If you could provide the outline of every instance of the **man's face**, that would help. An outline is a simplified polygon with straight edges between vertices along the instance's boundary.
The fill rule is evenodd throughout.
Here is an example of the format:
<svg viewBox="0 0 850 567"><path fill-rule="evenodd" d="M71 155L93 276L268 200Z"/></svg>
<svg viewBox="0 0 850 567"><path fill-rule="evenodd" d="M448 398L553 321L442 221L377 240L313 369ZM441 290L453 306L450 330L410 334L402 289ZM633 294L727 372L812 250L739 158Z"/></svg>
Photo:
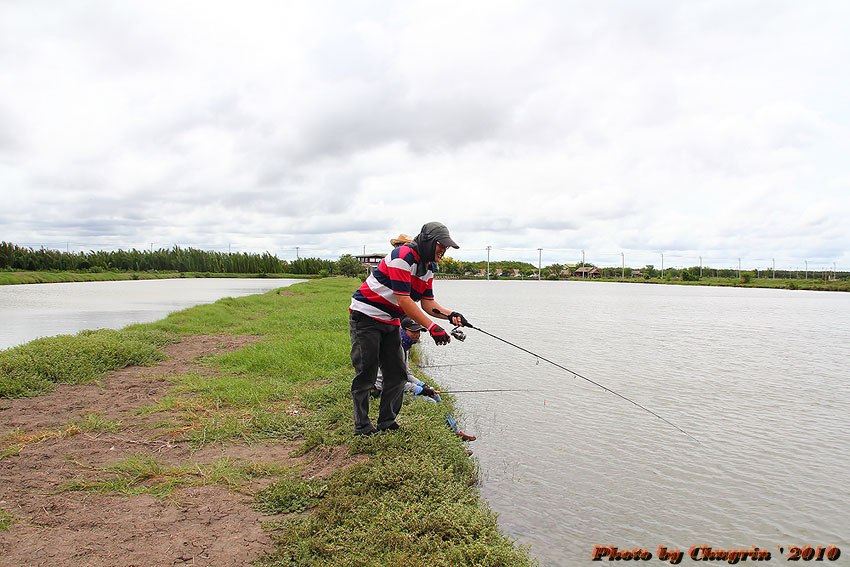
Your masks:
<svg viewBox="0 0 850 567"><path fill-rule="evenodd" d="M404 331L413 342L418 342L420 338L421 334L421 330L413 331L407 330L409 329L404 329Z"/></svg>
<svg viewBox="0 0 850 567"><path fill-rule="evenodd" d="M439 262L442 258L447 249L447 247L442 245L442 244L438 242L436 243L435 256L435 261Z"/></svg>

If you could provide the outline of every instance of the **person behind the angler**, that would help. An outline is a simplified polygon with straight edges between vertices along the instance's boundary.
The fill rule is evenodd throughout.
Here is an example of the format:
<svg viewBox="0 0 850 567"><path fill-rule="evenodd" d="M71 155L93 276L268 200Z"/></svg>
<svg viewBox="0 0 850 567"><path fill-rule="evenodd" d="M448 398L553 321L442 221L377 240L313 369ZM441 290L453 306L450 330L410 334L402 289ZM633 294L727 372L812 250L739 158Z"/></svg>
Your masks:
<svg viewBox="0 0 850 567"><path fill-rule="evenodd" d="M439 262L448 248L459 248L444 224L430 221L424 225L413 241L394 248L377 266L353 295L349 309L350 315L351 358L355 373L351 386L354 414L354 434L359 435L370 435L378 431L398 429L396 419L401 407L406 374L399 330L400 319L406 315L426 328L437 345L449 344L452 338L430 318L448 319L455 326L468 326L470 322L461 314L443 307L436 302L433 289L433 262ZM370 391L376 380L379 364L383 374L383 393L380 399L377 428L372 423L369 416Z"/></svg>
<svg viewBox="0 0 850 567"><path fill-rule="evenodd" d="M410 369L409 362L409 351L420 339L421 331L426 329L405 315L401 320L400 334L404 361L406 372L406 381L403 386L403 392L411 393L414 400L422 400L432 403L440 403L442 400L439 392L414 376ZM450 413L445 413L446 424L459 437L465 441L476 441L476 436L468 434L461 430L454 416ZM380 397L383 387L383 376L380 366L374 388L370 393L372 398Z"/></svg>

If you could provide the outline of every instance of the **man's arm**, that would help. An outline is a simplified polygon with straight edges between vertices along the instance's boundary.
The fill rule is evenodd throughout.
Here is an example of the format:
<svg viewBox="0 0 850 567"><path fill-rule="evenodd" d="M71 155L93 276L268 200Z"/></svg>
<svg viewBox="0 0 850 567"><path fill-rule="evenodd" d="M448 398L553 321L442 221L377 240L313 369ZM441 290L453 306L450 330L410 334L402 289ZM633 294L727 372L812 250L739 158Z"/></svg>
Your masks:
<svg viewBox="0 0 850 567"><path fill-rule="evenodd" d="M449 317L454 311L439 305L434 299L421 299L422 309L430 315L442 319L450 320L450 323L455 326L462 326L461 314L458 314L454 317ZM437 312L434 311L436 308Z"/></svg>
<svg viewBox="0 0 850 567"><path fill-rule="evenodd" d="M403 295L396 295L399 305L405 313L408 316L427 329L428 329L433 325L433 321L429 318L430 312L427 315L409 296ZM427 308L426 301L428 300L422 300L423 308ZM447 317L440 317L444 319Z"/></svg>
<svg viewBox="0 0 850 567"><path fill-rule="evenodd" d="M433 322L409 296L398 295L399 306L404 310L405 314L427 329L429 333L437 345L444 345L450 343L451 338L442 327Z"/></svg>

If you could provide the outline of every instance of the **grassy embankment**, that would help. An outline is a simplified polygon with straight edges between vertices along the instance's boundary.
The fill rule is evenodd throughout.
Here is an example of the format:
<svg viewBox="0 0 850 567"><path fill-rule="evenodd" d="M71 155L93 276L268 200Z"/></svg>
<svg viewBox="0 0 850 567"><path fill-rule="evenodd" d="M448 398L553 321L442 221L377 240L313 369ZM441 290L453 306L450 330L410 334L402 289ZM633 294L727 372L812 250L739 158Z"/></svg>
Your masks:
<svg viewBox="0 0 850 567"><path fill-rule="evenodd" d="M0 352L0 397L31 396L50 389L54 383L79 383L96 379L108 370L132 364L150 364L162 358L161 347L183 335L207 334L260 335L262 340L238 351L206 357L205 364L216 370L212 376L193 374L173 376L174 390L156 404L140 411L170 416L157 427L198 448L228 441L256 443L284 440L299 442L299 453L307 454L314 449L343 446L352 454L368 456L367 461L339 471L324 481L302 479L298 471L238 464L225 459L200 470L165 465L151 458L124 460L104 470L105 479L65 486L65 490L86 490L129 495L145 493L166 498L179 487L211 482L243 491L249 478L272 475L277 482L253 495L256 509L268 514L284 514L283 520L267 525L276 543L275 551L260 560L260 565L321 564L364 565L532 565L526 550L517 547L498 530L495 516L478 497L475 466L443 421L444 412L451 406L407 402L400 418L400 431L357 439L351 434L350 369L346 306L357 279L330 278L292 286L283 291L220 301L178 312L157 323L132 326L120 331L93 331L71 336L43 339ZM121 428L121 423L101 423L90 419L53 433L66 436L87 428ZM19 439L0 458L18 458L22 444L39 440ZM0 509L0 530L15 520Z"/></svg>
<svg viewBox="0 0 850 567"><path fill-rule="evenodd" d="M162 279L189 278L280 278L309 279L318 277L313 274L302 275L296 274L248 274L197 272L170 272L166 271L154 272L141 271L137 272L120 272L116 271L100 272L41 271L11 272L0 271L0 285L78 282Z"/></svg>

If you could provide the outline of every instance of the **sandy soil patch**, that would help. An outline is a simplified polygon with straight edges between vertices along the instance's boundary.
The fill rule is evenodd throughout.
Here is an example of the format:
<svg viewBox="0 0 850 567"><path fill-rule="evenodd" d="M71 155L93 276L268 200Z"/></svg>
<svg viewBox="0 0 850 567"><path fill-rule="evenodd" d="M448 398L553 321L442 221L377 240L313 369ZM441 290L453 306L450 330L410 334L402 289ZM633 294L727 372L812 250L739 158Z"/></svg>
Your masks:
<svg viewBox="0 0 850 567"><path fill-rule="evenodd" d="M102 470L130 456L151 456L164 465L206 464L224 457L240 462L304 465L305 477L327 477L334 471L365 459L348 455L346 448L320 449L301 457L292 457L296 443L232 444L205 447L197 451L149 426L152 417L135 415L137 408L156 403L170 388L169 376L193 372L214 372L196 362L200 356L236 350L259 339L255 337L197 336L167 347L169 359L153 367L132 367L113 372L96 385L61 386L54 392L31 399L4 400L0 412L0 439L12 432L37 433L62 427L92 412L123 423L118 433L84 433L27 444L18 455L0 459L0 509L13 514L18 523L0 534L0 566L25 565L139 565L247 565L273 546L260 524L270 519L251 508L251 492L271 483L270 479L257 479L240 493L217 486L182 488L165 500L149 496L110 496L84 492L57 492L62 485L74 479L96 480L110 475Z"/></svg>

